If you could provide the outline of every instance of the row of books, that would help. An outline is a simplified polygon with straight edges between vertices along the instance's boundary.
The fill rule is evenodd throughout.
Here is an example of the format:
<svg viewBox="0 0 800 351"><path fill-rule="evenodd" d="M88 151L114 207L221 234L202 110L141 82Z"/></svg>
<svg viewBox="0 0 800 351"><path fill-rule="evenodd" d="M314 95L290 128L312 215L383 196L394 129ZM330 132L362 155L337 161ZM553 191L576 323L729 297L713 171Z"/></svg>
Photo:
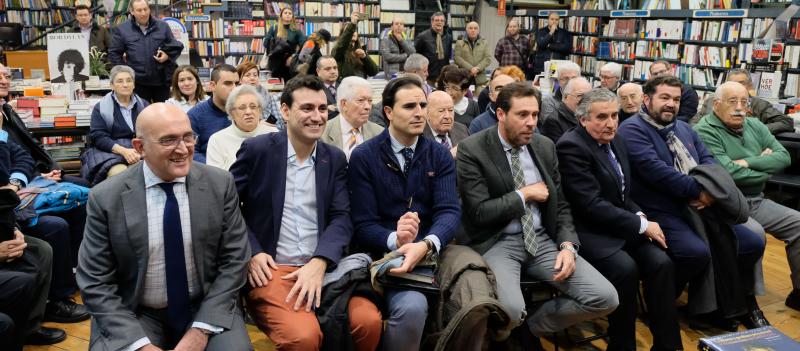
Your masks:
<svg viewBox="0 0 800 351"><path fill-rule="evenodd" d="M449 19L449 26L452 28L465 28L468 21L472 20L464 17L453 17Z"/></svg>
<svg viewBox="0 0 800 351"><path fill-rule="evenodd" d="M404 13L386 12L382 12L380 16L380 23L383 24L390 25L395 18L402 20L406 26L413 25L415 24L415 13Z"/></svg>
<svg viewBox="0 0 800 351"><path fill-rule="evenodd" d="M380 6L375 4L353 3L348 3L340 4L324 2L305 2L300 13L295 13L296 16L314 16L337 17L342 17L349 16L354 12L364 13L373 18L380 16Z"/></svg>
<svg viewBox="0 0 800 351"><path fill-rule="evenodd" d="M636 44L633 42L599 42L597 46L597 59L604 59L629 60L634 58L635 54Z"/></svg>
<svg viewBox="0 0 800 351"><path fill-rule="evenodd" d="M568 19L567 30L571 32L582 33L598 33L599 24L601 23L601 19L596 17L569 17Z"/></svg>
<svg viewBox="0 0 800 351"><path fill-rule="evenodd" d="M299 14L301 10L302 4L301 2L291 3L293 4L287 4L286 2L268 1L270 2L264 1L264 10L267 16L279 16L281 9L286 7L290 7L295 15Z"/></svg>
<svg viewBox="0 0 800 351"><path fill-rule="evenodd" d="M226 47L222 41L206 41L201 40L190 42L190 47L194 47L197 51L200 56L224 56L226 51Z"/></svg>
<svg viewBox="0 0 800 351"><path fill-rule="evenodd" d="M738 0L646 0L641 3L641 9L649 10L710 9L725 9L738 8L740 4ZM572 0L570 8L574 10L631 10L636 3L630 0ZM763 0L773 2L785 2L785 0ZM759 2L757 0L752 2Z"/></svg>
<svg viewBox="0 0 800 351"><path fill-rule="evenodd" d="M36 11L14 10L10 10L6 12L6 21L14 23L21 23L25 25L44 26L53 26L52 18L50 13L45 11Z"/></svg>
<svg viewBox="0 0 800 351"><path fill-rule="evenodd" d="M677 60L680 59L680 54L681 50L679 44L654 41L636 41L635 57L661 58Z"/></svg>
<svg viewBox="0 0 800 351"><path fill-rule="evenodd" d="M224 38L225 21L221 18L218 18L209 22L192 22L192 37L197 38Z"/></svg>
<svg viewBox="0 0 800 351"><path fill-rule="evenodd" d="M647 20L645 24L644 38L651 39L658 39L679 40L683 37L684 21L678 20L673 20L659 19L657 20Z"/></svg>
<svg viewBox="0 0 800 351"><path fill-rule="evenodd" d="M452 15L471 15L474 13L475 9L475 5L452 4L451 4L450 7L450 12L448 12Z"/></svg>
<svg viewBox="0 0 800 351"><path fill-rule="evenodd" d="M683 58L681 63L686 64L727 68L731 68L732 63L735 63L738 51L736 47L724 47L706 46L692 45L686 44L684 48Z"/></svg>
<svg viewBox="0 0 800 351"><path fill-rule="evenodd" d="M741 23L740 21L686 21L684 30L685 34L684 39L687 40L707 41L726 42L738 42Z"/></svg>
<svg viewBox="0 0 800 351"><path fill-rule="evenodd" d="M746 18L739 20L693 20L689 21L665 19L650 20L628 19L612 19L604 24L600 18L592 17L570 17L566 29L574 33L598 33L598 28L602 27L602 35L608 37L631 37L651 39L684 40L696 40L732 42L742 39L750 39L757 37L771 25L774 19L770 18ZM790 38L800 39L800 19L794 19L790 26Z"/></svg>
<svg viewBox="0 0 800 351"><path fill-rule="evenodd" d="M262 54L265 52L265 48L263 44L263 39L254 38L248 41L233 41L227 38L224 42L227 48L226 52L230 54L231 53L243 53Z"/></svg>
<svg viewBox="0 0 800 351"><path fill-rule="evenodd" d="M264 37L266 34L266 28L270 28L278 22L273 20L269 21L261 20L242 20L240 21L226 21L224 24L224 32L226 36L253 36Z"/></svg>
<svg viewBox="0 0 800 351"><path fill-rule="evenodd" d="M46 0L3 0L4 4L6 8L13 8L36 9L47 9L51 6L50 1Z"/></svg>
<svg viewBox="0 0 800 351"><path fill-rule="evenodd" d="M573 52L577 53L588 54L594 54L597 52L596 48L600 38L589 36L573 36Z"/></svg>
<svg viewBox="0 0 800 351"><path fill-rule="evenodd" d="M602 35L606 37L613 37L634 38L638 37L637 28L637 19L612 19L607 23L603 25L602 31Z"/></svg>
<svg viewBox="0 0 800 351"><path fill-rule="evenodd" d="M787 63L790 68L797 68L800 57L798 57L798 48L795 46L787 46L786 54L784 56L784 43L776 40L758 39L750 43L741 43L738 47L740 53L737 59L737 64L746 63L762 64L763 63L775 63L780 64Z"/></svg>

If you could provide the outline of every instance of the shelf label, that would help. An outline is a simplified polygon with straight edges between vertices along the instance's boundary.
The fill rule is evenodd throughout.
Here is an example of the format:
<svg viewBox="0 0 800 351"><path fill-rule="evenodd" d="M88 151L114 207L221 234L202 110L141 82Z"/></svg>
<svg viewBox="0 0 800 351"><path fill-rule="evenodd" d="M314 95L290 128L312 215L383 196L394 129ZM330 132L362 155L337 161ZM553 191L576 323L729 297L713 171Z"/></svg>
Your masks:
<svg viewBox="0 0 800 351"><path fill-rule="evenodd" d="M730 9L724 10L693 10L693 18L740 18L747 17L748 9Z"/></svg>
<svg viewBox="0 0 800 351"><path fill-rule="evenodd" d="M550 13L555 13L562 17L563 17L567 16L568 12L567 10L538 10L538 16L541 17L546 17L550 15Z"/></svg>
<svg viewBox="0 0 800 351"><path fill-rule="evenodd" d="M208 15L188 15L184 17L185 21L190 22L210 22L212 16Z"/></svg>
<svg viewBox="0 0 800 351"><path fill-rule="evenodd" d="M649 17L650 15L650 10L615 10L610 12L610 17Z"/></svg>

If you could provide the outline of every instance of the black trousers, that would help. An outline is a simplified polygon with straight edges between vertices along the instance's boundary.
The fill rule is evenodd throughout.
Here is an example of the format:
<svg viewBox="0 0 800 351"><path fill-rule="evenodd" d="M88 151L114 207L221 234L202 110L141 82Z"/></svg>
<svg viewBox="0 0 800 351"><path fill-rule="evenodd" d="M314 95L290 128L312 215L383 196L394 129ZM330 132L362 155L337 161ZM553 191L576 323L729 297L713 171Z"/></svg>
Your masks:
<svg viewBox="0 0 800 351"><path fill-rule="evenodd" d="M169 99L170 95L170 85L143 85L138 82L135 86L134 92L141 98L149 103L163 102Z"/></svg>
<svg viewBox="0 0 800 351"><path fill-rule="evenodd" d="M619 306L609 317L609 345L607 350L636 350L635 331L635 324L637 312L637 296L640 278L643 284L645 301L648 308L649 325L653 338L653 350L673 350L682 348L678 315L675 306L675 293L674 289L675 269L672 261L665 251L643 237L635 242L627 244L624 248L605 258L589 260L591 264L607 278L617 290L619 298Z"/></svg>
<svg viewBox="0 0 800 351"><path fill-rule="evenodd" d="M77 291L77 285L72 268L77 266L77 253L82 240L86 217L85 205L70 210L50 215L44 215L40 216L36 225L21 229L24 234L44 240L53 248L52 258L53 262L52 279L49 298L53 300L60 300L74 295Z"/></svg>

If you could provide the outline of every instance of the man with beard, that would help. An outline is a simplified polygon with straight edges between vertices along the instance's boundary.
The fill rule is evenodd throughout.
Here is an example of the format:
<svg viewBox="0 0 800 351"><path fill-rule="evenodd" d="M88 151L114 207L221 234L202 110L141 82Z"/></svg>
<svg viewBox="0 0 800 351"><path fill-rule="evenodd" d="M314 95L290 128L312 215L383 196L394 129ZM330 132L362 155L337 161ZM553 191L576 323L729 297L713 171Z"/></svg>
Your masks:
<svg viewBox="0 0 800 351"><path fill-rule="evenodd" d="M717 88L713 105L713 113L706 115L694 128L714 156L731 175L739 188L747 198L750 208L750 216L763 226L766 231L787 244L786 251L791 271L793 289L784 303L795 310L800 310L800 212L764 198L763 190L767 182L772 175L781 171L792 163L789 154L770 132L770 129L754 117L746 117L751 101L745 86L736 82L725 82Z"/></svg>
<svg viewBox="0 0 800 351"><path fill-rule="evenodd" d="M620 105L619 122L620 124L630 117L639 113L642 104L643 94L642 86L634 83L625 83L617 89L617 96L619 97Z"/></svg>
<svg viewBox="0 0 800 351"><path fill-rule="evenodd" d="M527 36L520 34L520 25L518 19L511 19L506 28L506 35L498 41L494 52L494 56L499 63L499 67L513 65L525 71L530 53L530 41Z"/></svg>
<svg viewBox="0 0 800 351"><path fill-rule="evenodd" d="M690 85L682 84L680 104L680 108L677 112L676 118L682 121L687 122L695 115L698 109L699 102L699 98L697 93ZM674 76L672 64L666 61L658 60L653 62L649 69L650 79L662 76Z"/></svg>
<svg viewBox="0 0 800 351"><path fill-rule="evenodd" d="M623 136L629 151L632 177L631 188L632 199L640 206L648 219L656 222L661 226L666 239L667 251L676 266L676 298L688 282L694 287L702 286L702 280L711 261L711 251L708 243L695 226L691 223L687 206L699 211L714 206L716 201L689 172L697 166L716 163L715 159L688 124L676 118L680 107L683 82L674 77L666 75L649 80L644 87L642 112L626 120L619 128L619 133ZM746 224L732 226L738 245L738 264L745 269L752 269L752 265L760 258L764 248L763 231L751 218ZM752 299L748 316L755 316L751 324L768 324ZM702 302L702 307L689 309L691 314L714 312L716 302ZM732 329L737 324L730 320L713 318L722 327Z"/></svg>

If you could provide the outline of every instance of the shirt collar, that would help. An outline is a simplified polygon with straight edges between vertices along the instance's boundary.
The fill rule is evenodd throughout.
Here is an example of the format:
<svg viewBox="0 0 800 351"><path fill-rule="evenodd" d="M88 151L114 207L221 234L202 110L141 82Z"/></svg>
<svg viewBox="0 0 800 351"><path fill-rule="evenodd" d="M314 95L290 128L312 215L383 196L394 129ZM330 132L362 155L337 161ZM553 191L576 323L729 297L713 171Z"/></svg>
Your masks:
<svg viewBox="0 0 800 351"><path fill-rule="evenodd" d="M120 108L127 110L131 110L134 108L135 104L135 97L132 95L128 106L123 106L119 100L117 99L116 94L112 92L112 96L117 104L121 107Z"/></svg>
<svg viewBox="0 0 800 351"><path fill-rule="evenodd" d="M340 119L340 124L342 131L343 134L348 133L354 128L346 119L343 114L342 116L341 113L338 119ZM362 128L358 128L359 132L361 132Z"/></svg>
<svg viewBox="0 0 800 351"><path fill-rule="evenodd" d="M297 156L290 139L289 141L287 138L287 159L289 163L293 163L297 160ZM314 148L311 154L311 157L306 161L311 163L311 165L314 165L316 161L316 150L317 152L316 146L317 146L315 141L315 143Z"/></svg>
<svg viewBox="0 0 800 351"><path fill-rule="evenodd" d="M143 164L144 179L145 183L145 188L149 188L157 185L163 183L170 183L163 180L153 173L153 172L149 167L146 161L144 161ZM183 177L178 177L171 182L175 183L186 183L186 176Z"/></svg>
<svg viewBox="0 0 800 351"><path fill-rule="evenodd" d="M403 149L407 147L401 143L393 136L389 133L392 149L394 153L400 153ZM414 151L415 151L417 144L419 136L417 136L414 142L411 146L407 146L410 148Z"/></svg>
<svg viewBox="0 0 800 351"><path fill-rule="evenodd" d="M506 152L510 152L513 148L511 144L506 141L500 133L499 127L497 131L499 139L503 148Z"/></svg>

